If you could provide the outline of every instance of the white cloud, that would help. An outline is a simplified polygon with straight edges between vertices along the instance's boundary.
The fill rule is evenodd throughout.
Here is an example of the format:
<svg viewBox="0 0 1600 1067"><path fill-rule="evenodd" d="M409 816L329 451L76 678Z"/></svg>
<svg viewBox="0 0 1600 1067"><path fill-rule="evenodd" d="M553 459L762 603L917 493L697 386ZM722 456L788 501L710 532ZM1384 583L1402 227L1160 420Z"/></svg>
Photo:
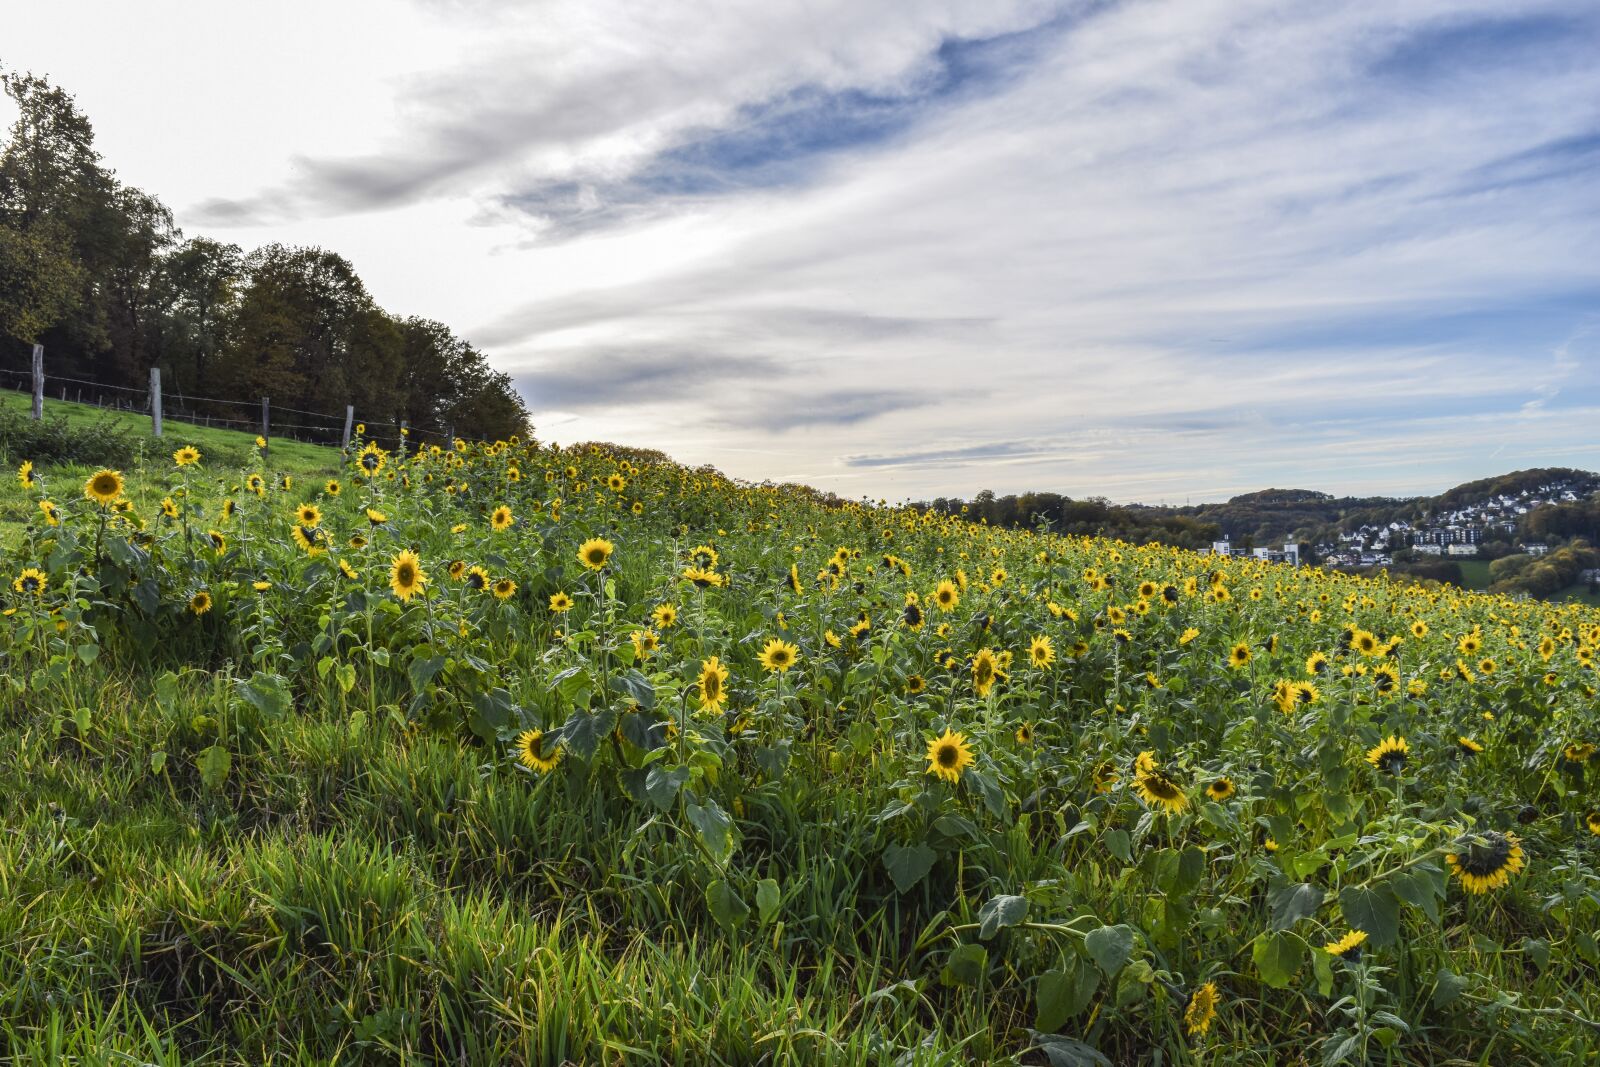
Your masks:
<svg viewBox="0 0 1600 1067"><path fill-rule="evenodd" d="M1599 405L1593 344L1577 343L1599 291L1600 68L1589 62L1600 30L1582 0L1512 5L1462 0L1327 5L1246 0L1162 0L1133 4L779 2L618 4L313 5L305 0L258 24L222 7L199 20L170 3L143 18L173 32L148 70L97 64L138 19L116 4L97 9L106 37L76 52L57 45L67 13L53 6L24 13L9 63L50 70L85 102L113 164L178 207L181 221L244 243L283 238L345 251L388 307L448 320L524 383L541 431L560 440L606 438L653 446L745 477L806 480L841 492L920 496L1034 488L1142 499L1216 496L1271 484L1369 492L1433 489L1520 462L1594 462L1586 428ZM784 115L760 110L793 99L837 105L842 130L885 99L892 122L833 144L808 126L795 173L739 172L723 191L667 189L691 144L711 143L713 165L758 148L783 162ZM962 91L930 91L961 57L940 43L1027 31L996 57L1010 69ZM262 214L260 226L223 228L219 199ZM636 383L581 392L581 366ZM299 14L312 21L291 36L280 27Z"/></svg>

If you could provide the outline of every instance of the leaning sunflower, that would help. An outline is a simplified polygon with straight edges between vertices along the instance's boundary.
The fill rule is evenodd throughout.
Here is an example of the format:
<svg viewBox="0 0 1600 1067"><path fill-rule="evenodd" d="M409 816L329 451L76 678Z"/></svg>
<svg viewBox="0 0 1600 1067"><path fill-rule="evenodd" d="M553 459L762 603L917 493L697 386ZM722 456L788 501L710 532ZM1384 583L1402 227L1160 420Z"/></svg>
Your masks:
<svg viewBox="0 0 1600 1067"><path fill-rule="evenodd" d="M1219 803L1227 800L1236 794L1236 787L1232 780L1225 776L1221 776L1207 784L1205 792L1210 799Z"/></svg>
<svg viewBox="0 0 1600 1067"><path fill-rule="evenodd" d="M1000 673L998 660L994 652L988 648L983 648L974 656L971 667L975 692L979 698L987 697Z"/></svg>
<svg viewBox="0 0 1600 1067"><path fill-rule="evenodd" d="M18 577L13 580L13 590L19 594L29 595L37 598L42 596L48 584L48 577L37 568L30 567L22 570Z"/></svg>
<svg viewBox="0 0 1600 1067"><path fill-rule="evenodd" d="M1518 838L1512 833L1489 830L1464 834L1455 841L1445 857L1446 862L1470 894L1484 894L1508 884L1511 875L1521 871L1525 865L1525 857Z"/></svg>
<svg viewBox="0 0 1600 1067"><path fill-rule="evenodd" d="M1040 634L1033 637L1029 646L1029 659L1035 667L1043 669L1050 667L1056 657L1055 650L1049 636Z"/></svg>
<svg viewBox="0 0 1600 1067"><path fill-rule="evenodd" d="M1376 768L1398 777L1403 771L1409 758L1409 745L1404 738L1392 735L1369 750L1366 755L1366 761Z"/></svg>
<svg viewBox="0 0 1600 1067"><path fill-rule="evenodd" d="M545 748L545 736L542 730L530 729L519 734L514 743L514 749L518 762L529 769L542 774L547 773L559 763L564 750L557 746Z"/></svg>
<svg viewBox="0 0 1600 1067"><path fill-rule="evenodd" d="M1359 958L1362 948L1368 937L1365 931L1353 929L1339 939L1326 943L1323 947L1326 952L1347 961L1353 961Z"/></svg>
<svg viewBox="0 0 1600 1067"><path fill-rule="evenodd" d="M926 755L929 764L926 773L933 774L953 784L959 781L966 768L974 762L971 749L968 745L965 734L951 731L948 726L940 737L930 740Z"/></svg>
<svg viewBox="0 0 1600 1067"><path fill-rule="evenodd" d="M392 560L390 585L396 596L407 602L425 586L427 578L415 553L405 549Z"/></svg>
<svg viewBox="0 0 1600 1067"><path fill-rule="evenodd" d="M1177 783L1158 770L1152 770L1136 776L1133 787L1141 799L1152 808L1158 807L1169 814L1180 814L1187 808L1189 801L1188 796Z"/></svg>

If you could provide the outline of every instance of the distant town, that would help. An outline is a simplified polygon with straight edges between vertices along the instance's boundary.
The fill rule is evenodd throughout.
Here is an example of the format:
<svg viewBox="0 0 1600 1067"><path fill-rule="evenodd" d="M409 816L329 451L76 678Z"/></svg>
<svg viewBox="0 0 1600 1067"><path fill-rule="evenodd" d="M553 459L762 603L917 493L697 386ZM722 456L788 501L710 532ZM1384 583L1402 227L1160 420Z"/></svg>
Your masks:
<svg viewBox="0 0 1600 1067"><path fill-rule="evenodd" d="M1308 545L1289 541L1273 547L1236 547L1230 539L1215 540L1210 547L1213 554L1247 557L1299 566L1303 561L1331 568L1352 569L1394 565L1397 555L1421 557L1478 558L1484 542L1512 540L1525 516L1544 506L1577 503L1596 492L1593 476L1582 472L1535 487L1494 494L1480 501L1433 510L1413 522L1401 518L1384 523L1366 524L1337 534L1334 540ZM1533 557L1545 556L1552 546L1541 540L1514 541L1510 550ZM1586 570L1581 580L1600 580L1600 574Z"/></svg>

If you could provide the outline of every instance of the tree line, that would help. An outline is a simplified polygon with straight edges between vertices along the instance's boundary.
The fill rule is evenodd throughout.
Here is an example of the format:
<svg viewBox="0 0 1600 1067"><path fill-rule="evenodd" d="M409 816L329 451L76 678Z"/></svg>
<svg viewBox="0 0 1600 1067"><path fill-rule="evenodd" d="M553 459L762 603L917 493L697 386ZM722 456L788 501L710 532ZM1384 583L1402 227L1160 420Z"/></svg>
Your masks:
<svg viewBox="0 0 1600 1067"><path fill-rule="evenodd" d="M348 259L321 248L270 244L247 253L238 245L182 233L158 197L120 181L95 149L92 126L71 95L39 76L0 70L0 85L20 110L0 150L0 366L21 367L33 342L46 346L50 375L141 389L152 367L161 368L164 395L248 400L269 395L275 405L338 414L349 403L370 422L407 423L423 432L492 439L528 432L528 414L509 377L491 368L483 354L436 320L394 316L377 305ZM207 412L204 400L183 406Z"/></svg>

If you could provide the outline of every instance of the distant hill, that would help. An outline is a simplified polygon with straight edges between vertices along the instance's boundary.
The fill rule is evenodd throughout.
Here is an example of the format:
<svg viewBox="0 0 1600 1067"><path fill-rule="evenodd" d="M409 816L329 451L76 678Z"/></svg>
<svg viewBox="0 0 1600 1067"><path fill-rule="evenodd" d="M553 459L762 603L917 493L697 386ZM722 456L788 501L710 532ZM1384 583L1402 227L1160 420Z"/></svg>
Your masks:
<svg viewBox="0 0 1600 1067"><path fill-rule="evenodd" d="M1270 488L1234 496L1226 502L1175 507L1134 504L1119 505L1098 497L1078 500L1052 491L1000 496L985 490L970 501L942 497L923 506L999 526L1047 526L1056 532L1116 537L1137 542L1155 542L1201 548L1225 537L1237 548L1264 547L1291 541L1310 546L1336 543L1365 527L1379 530L1394 524L1450 524L1455 516L1487 511L1495 516L1494 524L1476 520L1485 530L1485 559L1507 554L1522 540L1600 542L1600 473L1557 467L1522 470L1463 483L1431 497L1337 496L1311 489ZM1398 537L1393 548L1405 548L1405 538Z"/></svg>

